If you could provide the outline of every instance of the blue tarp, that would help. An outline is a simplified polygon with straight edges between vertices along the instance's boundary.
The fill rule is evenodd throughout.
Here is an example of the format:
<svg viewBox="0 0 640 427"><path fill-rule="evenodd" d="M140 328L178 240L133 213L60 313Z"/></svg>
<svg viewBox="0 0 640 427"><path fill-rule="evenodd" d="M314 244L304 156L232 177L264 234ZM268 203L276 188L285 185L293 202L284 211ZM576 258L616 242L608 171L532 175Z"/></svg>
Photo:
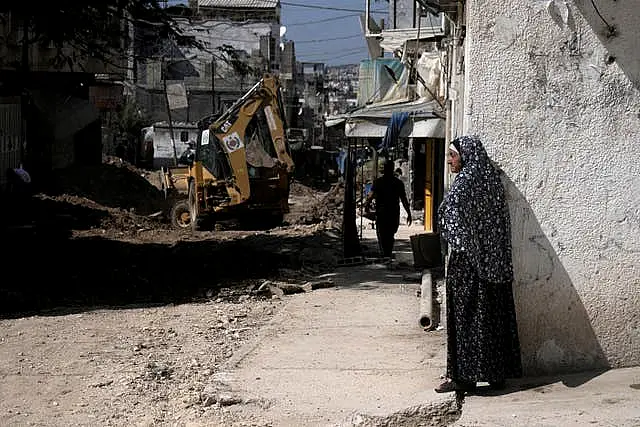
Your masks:
<svg viewBox="0 0 640 427"><path fill-rule="evenodd" d="M340 174L340 176L344 176L345 170L345 164L347 156L347 154L346 150L342 149L341 149L338 154L336 158L336 160Z"/></svg>
<svg viewBox="0 0 640 427"><path fill-rule="evenodd" d="M405 112L393 112L391 117L388 123L385 135L382 140L378 147L378 151L387 151L397 143L398 137L403 126L409 117L409 113Z"/></svg>

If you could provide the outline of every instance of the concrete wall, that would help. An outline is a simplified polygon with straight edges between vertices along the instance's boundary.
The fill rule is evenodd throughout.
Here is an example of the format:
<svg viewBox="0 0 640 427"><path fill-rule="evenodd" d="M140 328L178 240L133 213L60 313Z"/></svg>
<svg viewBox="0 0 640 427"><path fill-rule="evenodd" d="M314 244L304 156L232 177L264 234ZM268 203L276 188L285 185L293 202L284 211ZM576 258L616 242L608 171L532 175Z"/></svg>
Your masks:
<svg viewBox="0 0 640 427"><path fill-rule="evenodd" d="M524 364L529 374L586 369L601 366L623 367L640 364L640 145L640 56L637 33L640 20L634 1L595 2L601 14L616 30L608 29L590 1L471 0L467 2L467 31L465 43L466 102L463 109L465 131L480 134L491 157L503 167L512 216L516 298Z"/></svg>
<svg viewBox="0 0 640 427"><path fill-rule="evenodd" d="M181 49L185 56L198 55L200 61L210 61L211 57L210 52L220 53L216 48L226 45L231 45L235 50L244 52L248 55L260 55L260 36L271 36L275 39L276 52L272 52L275 56L275 62L279 65L280 55L279 45L280 41L279 33L280 27L279 22L251 22L239 23L206 19L200 22L190 22L186 20L178 19L178 23L185 36L193 36L197 40L205 45L207 52L203 52L196 48L185 48Z"/></svg>

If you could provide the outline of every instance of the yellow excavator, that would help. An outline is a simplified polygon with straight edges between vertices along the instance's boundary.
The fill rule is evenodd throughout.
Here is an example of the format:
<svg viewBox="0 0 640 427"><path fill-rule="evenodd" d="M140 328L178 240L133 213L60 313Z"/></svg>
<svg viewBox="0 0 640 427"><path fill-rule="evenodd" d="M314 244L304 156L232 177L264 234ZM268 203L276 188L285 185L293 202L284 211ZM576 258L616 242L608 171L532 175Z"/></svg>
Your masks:
<svg viewBox="0 0 640 427"><path fill-rule="evenodd" d="M218 221L233 218L269 227L279 225L289 210L288 201L290 184L293 174L294 166L286 136L280 84L276 76L267 74L221 115L206 117L199 122L200 133L195 145L189 152L181 156L181 163L189 165L186 169L177 168L174 172L170 170L164 173L164 185L171 189L177 183L186 188L188 198L174 204L170 215L172 223L179 228L192 227L195 231L205 224L210 226Z"/></svg>

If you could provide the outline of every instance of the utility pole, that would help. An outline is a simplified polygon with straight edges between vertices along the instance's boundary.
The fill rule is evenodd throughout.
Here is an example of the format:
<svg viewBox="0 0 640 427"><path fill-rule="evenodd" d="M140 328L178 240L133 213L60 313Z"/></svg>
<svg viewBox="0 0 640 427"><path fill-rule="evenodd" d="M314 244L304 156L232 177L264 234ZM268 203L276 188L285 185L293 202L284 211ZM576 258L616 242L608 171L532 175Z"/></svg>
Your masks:
<svg viewBox="0 0 640 427"><path fill-rule="evenodd" d="M186 122L189 123L190 121L190 106L189 99L190 91L188 90L186 90L187 103L186 112Z"/></svg>
<svg viewBox="0 0 640 427"><path fill-rule="evenodd" d="M177 154L172 121L171 110L167 89L167 69L168 69L165 57L163 55L162 60L162 76L164 93L166 105L170 135L173 150L174 162L174 166L177 166Z"/></svg>
<svg viewBox="0 0 640 427"><path fill-rule="evenodd" d="M211 71L211 78L212 82L211 83L212 105L212 114L215 115L217 111L216 109L216 105L215 80L216 64L216 60L215 56L212 56Z"/></svg>

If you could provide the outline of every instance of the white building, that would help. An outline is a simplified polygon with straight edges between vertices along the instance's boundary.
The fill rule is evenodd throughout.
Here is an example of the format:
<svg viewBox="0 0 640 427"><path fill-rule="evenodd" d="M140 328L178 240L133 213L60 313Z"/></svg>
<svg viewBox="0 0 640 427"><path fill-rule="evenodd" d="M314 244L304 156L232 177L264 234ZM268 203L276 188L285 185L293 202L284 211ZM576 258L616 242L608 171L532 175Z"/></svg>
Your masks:
<svg viewBox="0 0 640 427"><path fill-rule="evenodd" d="M450 98L453 106L452 137L466 132L480 135L491 157L503 167L510 202L516 279L514 290L518 311L524 362L529 371L546 372L594 368L603 366L620 367L640 364L640 149L640 52L637 48L638 6L627 2L554 1L486 1L468 0L452 42L460 46L454 53L454 64L462 64L452 83Z"/></svg>

